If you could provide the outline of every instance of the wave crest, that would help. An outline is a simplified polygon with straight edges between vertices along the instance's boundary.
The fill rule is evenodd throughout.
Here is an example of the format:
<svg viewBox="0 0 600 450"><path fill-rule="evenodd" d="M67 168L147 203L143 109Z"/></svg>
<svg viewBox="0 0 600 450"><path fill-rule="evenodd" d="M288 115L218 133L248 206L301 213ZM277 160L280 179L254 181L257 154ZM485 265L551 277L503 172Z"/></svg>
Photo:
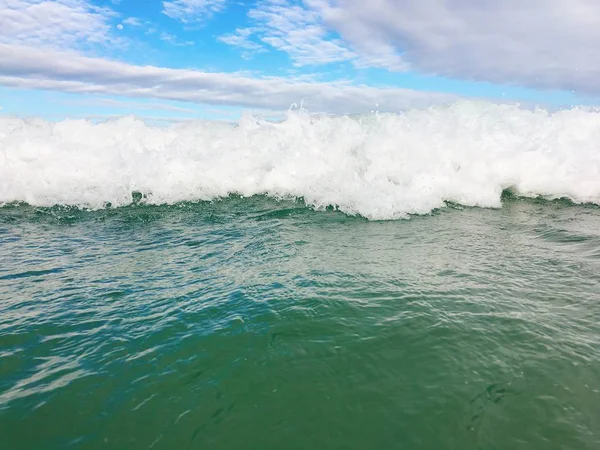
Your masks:
<svg viewBox="0 0 600 450"><path fill-rule="evenodd" d="M539 109L531 111L514 106L472 102L459 102L448 106L409 111L402 114L376 114L354 117L311 116L305 112L289 112L284 121L276 124L245 115L238 124L199 121L165 127L153 127L131 116L97 124L83 120L68 120L56 123L0 117L0 203L23 201L35 206L70 205L96 209L106 205L121 206L135 202L132 192L142 192L146 202L155 204L215 199L233 194L248 196L260 194L286 198L302 197L308 205L318 208L334 206L349 214L358 214L371 219L391 219L404 217L408 214L424 214L449 202L470 206L500 207L502 190L509 189L520 196L566 197L575 202L600 203L600 113L583 109L574 109L552 113Z"/></svg>

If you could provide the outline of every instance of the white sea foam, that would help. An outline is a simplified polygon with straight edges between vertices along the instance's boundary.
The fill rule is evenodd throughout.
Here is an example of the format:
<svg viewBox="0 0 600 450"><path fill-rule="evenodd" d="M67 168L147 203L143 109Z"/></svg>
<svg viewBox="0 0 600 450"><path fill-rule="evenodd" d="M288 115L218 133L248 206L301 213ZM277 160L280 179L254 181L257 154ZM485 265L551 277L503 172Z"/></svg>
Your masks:
<svg viewBox="0 0 600 450"><path fill-rule="evenodd" d="M69 120L57 123L0 117L0 203L23 201L32 205L47 206L62 204L101 209L108 201L114 206L132 203L132 191L147 193L149 203L172 203L189 200L208 200L233 194L245 195L266 194L279 197L303 197L307 204L318 208L333 205L345 212L373 219L390 219L429 212L449 201L471 206L499 207L502 190L509 188L523 196L567 197L576 202L600 203L600 113L581 109L555 112L526 110L513 106L471 102L460 102L449 106L410 111L400 115L376 114L358 117L312 117L303 112L291 112L282 123L272 123L246 116L236 125L201 121L164 127L153 127L130 117L98 124L82 120Z"/></svg>

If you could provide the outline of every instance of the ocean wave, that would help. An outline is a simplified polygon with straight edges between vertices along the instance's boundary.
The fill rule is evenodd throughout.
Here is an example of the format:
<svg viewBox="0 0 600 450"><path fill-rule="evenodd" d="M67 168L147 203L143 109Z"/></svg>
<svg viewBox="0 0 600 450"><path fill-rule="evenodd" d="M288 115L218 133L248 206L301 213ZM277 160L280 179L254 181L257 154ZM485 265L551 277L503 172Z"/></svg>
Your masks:
<svg viewBox="0 0 600 450"><path fill-rule="evenodd" d="M244 196L264 194L278 198L302 198L308 205L317 209L333 206L348 214L358 214L370 219L396 219L412 214L425 214L450 202L468 206L499 207L504 189L523 196L569 199L577 203L600 203L600 112L577 108L555 112L522 109L517 106L465 101L450 105L396 114L372 114L361 116L312 116L303 111L290 111L282 122L274 123L248 115L235 124L201 121L178 124L167 127L151 126L131 116L99 123L83 120L67 120L55 123L36 119L0 118L0 204L23 202L37 206L69 205L93 209L131 204L141 192L146 203L158 204L217 199L233 194Z"/></svg>

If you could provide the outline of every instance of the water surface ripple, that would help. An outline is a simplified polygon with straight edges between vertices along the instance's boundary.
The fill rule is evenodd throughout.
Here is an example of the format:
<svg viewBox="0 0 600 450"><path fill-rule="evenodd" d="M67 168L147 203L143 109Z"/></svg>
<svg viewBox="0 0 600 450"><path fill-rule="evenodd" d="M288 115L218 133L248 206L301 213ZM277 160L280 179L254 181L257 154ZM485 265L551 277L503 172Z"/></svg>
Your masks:
<svg viewBox="0 0 600 450"><path fill-rule="evenodd" d="M257 197L171 206L135 206L89 212L68 208L36 208L20 204L0 208L0 448L7 449L242 449L598 449L600 443L600 208L555 202L506 200L502 209L450 208L408 220L375 222L334 212L315 212L300 204Z"/></svg>

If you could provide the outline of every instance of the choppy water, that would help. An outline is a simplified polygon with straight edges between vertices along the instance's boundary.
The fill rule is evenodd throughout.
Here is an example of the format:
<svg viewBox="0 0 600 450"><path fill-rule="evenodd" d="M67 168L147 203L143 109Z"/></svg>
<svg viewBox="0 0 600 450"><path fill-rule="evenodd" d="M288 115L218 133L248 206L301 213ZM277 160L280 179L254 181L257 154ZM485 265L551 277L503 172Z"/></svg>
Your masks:
<svg viewBox="0 0 600 450"><path fill-rule="evenodd" d="M9 449L357 449L598 449L600 440L600 207L505 197L502 209L451 207L407 220L376 222L331 211L316 212L299 203L252 198L162 206L137 205L89 212L66 208L38 208L24 205L0 207L0 448Z"/></svg>

